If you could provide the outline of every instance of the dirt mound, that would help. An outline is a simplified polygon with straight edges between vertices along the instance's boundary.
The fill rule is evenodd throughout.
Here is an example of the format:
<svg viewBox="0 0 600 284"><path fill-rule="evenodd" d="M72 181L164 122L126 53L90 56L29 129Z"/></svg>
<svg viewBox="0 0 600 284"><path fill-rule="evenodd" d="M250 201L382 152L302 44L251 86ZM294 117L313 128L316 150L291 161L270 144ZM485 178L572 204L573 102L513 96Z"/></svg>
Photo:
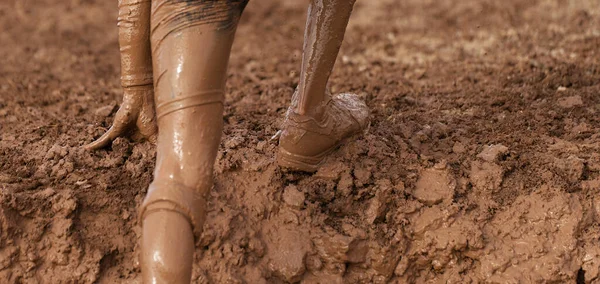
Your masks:
<svg viewBox="0 0 600 284"><path fill-rule="evenodd" d="M379 0L358 2L331 83L332 92L354 92L364 97L372 111L372 124L368 134L338 150L315 175L282 171L273 163L276 144L273 140L298 80L306 1L260 0L249 3L234 46L227 89L224 136L217 159L215 185L209 199L208 220L197 246L193 277L195 283L425 283L600 282L600 196L600 56L600 8L596 1L458 1ZM110 124L120 98L115 1L72 0L9 1L1 1L0 63L0 283L70 282L135 283L140 281L137 243L140 231L136 212L152 176L155 151L152 144L119 139L108 149L91 153L79 147L102 134Z"/></svg>

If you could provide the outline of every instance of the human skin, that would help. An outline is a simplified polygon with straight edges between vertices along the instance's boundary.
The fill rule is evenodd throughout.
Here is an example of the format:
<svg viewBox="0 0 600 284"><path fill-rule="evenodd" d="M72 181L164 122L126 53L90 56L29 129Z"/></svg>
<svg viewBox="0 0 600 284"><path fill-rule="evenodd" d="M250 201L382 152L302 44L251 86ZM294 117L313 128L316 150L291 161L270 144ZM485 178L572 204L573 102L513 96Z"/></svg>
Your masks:
<svg viewBox="0 0 600 284"><path fill-rule="evenodd" d="M355 0L314 0L309 3L307 22L304 37L304 47L302 64L297 93L297 102L293 100L293 107L298 114L303 115L310 115L319 121L323 113L323 108L325 104L329 99L329 95L327 91L327 84L343 41L344 34L352 11Z"/></svg>
<svg viewBox="0 0 600 284"><path fill-rule="evenodd" d="M182 1L154 0L152 4L151 37L156 109L158 124L157 160L152 184L142 207L141 214L143 222L141 264L144 283L188 283L191 277L192 260L194 249L194 236L199 237L204 222L205 196L213 184L213 167L221 137L223 125L223 103L228 61L238 21L247 1Z"/></svg>
<svg viewBox="0 0 600 284"><path fill-rule="evenodd" d="M158 123L157 158L153 181L140 210L142 226L141 254L142 276L144 283L190 283L195 239L200 236L205 217L205 197L213 183L213 167L223 127L223 100L228 61L236 29L247 0L210 1L200 0L126 0L121 0L119 4L120 14L119 27L124 93L124 101L110 130L98 140L87 146L90 150L107 146L114 138L125 134L133 128L143 135L151 137L156 133L148 125ZM330 97L327 91L327 83L340 48L355 0L312 0L309 5L302 65L299 86L292 100L292 111L319 120ZM156 119L145 117L149 111L156 110ZM148 80L148 70L152 70L152 85ZM154 88L154 100L148 98ZM131 85L136 92L128 91Z"/></svg>
<svg viewBox="0 0 600 284"><path fill-rule="evenodd" d="M119 0L118 4L119 10L118 20L119 42L121 58L121 84L123 88L123 101L116 115L112 126L105 134L95 141L85 146L87 149L94 150L108 146L115 138L129 134L136 140L146 138L154 141L157 129L154 106L154 95L150 39L150 10L151 0Z"/></svg>

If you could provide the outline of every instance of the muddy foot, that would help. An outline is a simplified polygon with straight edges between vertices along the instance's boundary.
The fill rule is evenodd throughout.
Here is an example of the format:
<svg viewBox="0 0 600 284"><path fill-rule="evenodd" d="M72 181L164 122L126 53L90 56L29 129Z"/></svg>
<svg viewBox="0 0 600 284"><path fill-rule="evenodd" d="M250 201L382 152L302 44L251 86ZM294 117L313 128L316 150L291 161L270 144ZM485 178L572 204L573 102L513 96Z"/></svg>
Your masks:
<svg viewBox="0 0 600 284"><path fill-rule="evenodd" d="M325 113L322 120L318 121L308 115L300 115L289 109L285 120L279 142L279 151L277 159L280 166L294 170L313 172L317 170L327 156L347 139L361 133L369 123L369 111L365 103L356 94L340 94L333 97L326 106Z"/></svg>

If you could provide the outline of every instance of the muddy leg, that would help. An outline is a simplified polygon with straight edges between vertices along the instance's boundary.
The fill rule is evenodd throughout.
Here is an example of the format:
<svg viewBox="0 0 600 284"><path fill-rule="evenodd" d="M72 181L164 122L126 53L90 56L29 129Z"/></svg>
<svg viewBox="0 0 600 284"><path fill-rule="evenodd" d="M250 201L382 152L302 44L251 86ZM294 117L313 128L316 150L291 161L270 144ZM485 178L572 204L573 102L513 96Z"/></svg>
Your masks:
<svg viewBox="0 0 600 284"><path fill-rule="evenodd" d="M312 172L317 170L329 153L342 143L346 139L361 132L368 124L368 110L363 101L353 94L343 94L332 97L327 93L327 84L341 46L345 32L355 0L311 0L305 34L304 51L299 85L286 116L279 142L278 162L281 166L295 170Z"/></svg>
<svg viewBox="0 0 600 284"><path fill-rule="evenodd" d="M200 236L205 216L205 196L212 186L213 166L222 132L223 95L229 56L239 18L247 1L204 1L152 0L152 45L156 110L158 122L157 162L153 181L141 210L143 223L141 264L144 283L189 283L191 277L192 261L194 249L194 236Z"/></svg>
<svg viewBox="0 0 600 284"><path fill-rule="evenodd" d="M116 115L111 128L101 137L95 141L85 146L89 149L98 149L109 145L115 138L131 134L134 139L142 138L155 139L156 131L156 124L154 111L152 65L150 39L150 24L151 0L118 0L119 14L118 19L120 52L121 58L121 82L123 89L123 101Z"/></svg>
<svg viewBox="0 0 600 284"><path fill-rule="evenodd" d="M327 91L327 84L344 38L345 32L353 7L355 0L311 0L308 10L308 16L305 33L303 58L299 83L298 88L296 112L302 115L310 115L314 117L318 120L324 111L324 107L329 98Z"/></svg>

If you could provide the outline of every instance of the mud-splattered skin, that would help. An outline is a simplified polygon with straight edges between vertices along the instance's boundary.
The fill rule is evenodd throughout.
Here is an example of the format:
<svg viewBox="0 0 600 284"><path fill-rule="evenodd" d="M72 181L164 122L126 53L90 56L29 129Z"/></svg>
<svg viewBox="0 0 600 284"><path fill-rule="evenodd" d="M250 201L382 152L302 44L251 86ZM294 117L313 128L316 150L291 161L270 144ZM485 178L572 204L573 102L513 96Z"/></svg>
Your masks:
<svg viewBox="0 0 600 284"><path fill-rule="evenodd" d="M121 107L115 117L113 125L105 134L94 142L85 147L89 149L97 149L105 147L111 143L115 138L131 133L134 139L147 138L151 140L156 140L157 124L155 118L153 86L153 73L151 52L151 35L164 38L170 33L195 25L214 25L217 30L232 30L237 22L249 0L207 1L195 0L176 0L162 1L140 0L118 0L119 14L118 21L121 58L121 81L124 91L124 98ZM162 6L169 6L175 13L151 16ZM156 30L161 30L161 25L167 25L163 33L155 33ZM149 24L152 16L154 20L154 25Z"/></svg>
<svg viewBox="0 0 600 284"><path fill-rule="evenodd" d="M170 24L184 28L189 25L208 24L217 24L218 29L232 29L239 18L248 2L248 0L234 0L222 1L214 0L210 1L192 0L173 0L169 1L165 1L167 5L174 5L179 6L177 14L170 20Z"/></svg>
<svg viewBox="0 0 600 284"><path fill-rule="evenodd" d="M101 137L85 147L89 149L98 149L106 146L118 137L134 131L134 138L148 138L154 141L157 130L154 112L153 89L152 83L153 77L150 42L150 0L119 0L118 4L119 10L118 22L121 59L121 84L124 91L122 104L114 119L113 126Z"/></svg>
<svg viewBox="0 0 600 284"><path fill-rule="evenodd" d="M156 39L161 40L171 33L177 32L192 26L208 25L215 30L220 30L229 31L235 28L240 17L249 0L215 1L204 1L164 0L162 1L153 1L152 30L153 37L159 37Z"/></svg>
<svg viewBox="0 0 600 284"><path fill-rule="evenodd" d="M212 186L213 167L221 137L223 125L222 118L225 82L229 55L238 21L246 1L186 1L156 0L152 2L150 25L156 111L158 125L157 156L154 178L140 211L143 229L141 254L142 276L146 283L186 283L190 282L195 238L200 236L205 217L205 196Z"/></svg>
<svg viewBox="0 0 600 284"><path fill-rule="evenodd" d="M124 102L111 129L97 141L87 146L92 149L103 147L132 127L132 121L138 120L137 128L152 138L158 125L157 156L154 178L139 212L143 228L141 258L142 276L145 283L188 283L191 276L194 239L200 236L205 218L206 195L213 183L213 168L223 128L222 116L227 67L237 25L248 0L213 1L155 0L121 0L119 22ZM327 82L339 51L355 0L313 0L310 4L305 37L304 54L299 86L287 115L280 141L279 164L298 170L314 171L329 152L350 135L358 133L367 125L368 111L364 103L360 103L357 96L344 95L333 98L326 92ZM325 129L336 129L332 133Z"/></svg>

